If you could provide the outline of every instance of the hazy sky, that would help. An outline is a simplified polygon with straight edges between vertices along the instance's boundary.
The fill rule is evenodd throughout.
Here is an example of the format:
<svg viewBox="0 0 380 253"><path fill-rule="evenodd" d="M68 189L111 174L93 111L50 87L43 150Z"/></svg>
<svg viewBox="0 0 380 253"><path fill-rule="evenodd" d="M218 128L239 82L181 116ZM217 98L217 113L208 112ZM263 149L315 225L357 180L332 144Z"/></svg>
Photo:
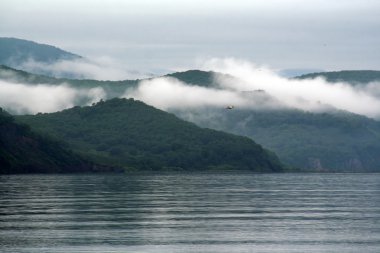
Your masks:
<svg viewBox="0 0 380 253"><path fill-rule="evenodd" d="M0 36L21 38L54 45L64 49L87 57L100 58L108 57L121 62L133 69L141 70L156 69L171 69L175 70L192 68L204 60L215 57L231 57L247 60L276 69L298 68L331 70L354 69L380 69L380 0L229 0L193 0L189 1L171 0L8 0L0 0Z"/></svg>

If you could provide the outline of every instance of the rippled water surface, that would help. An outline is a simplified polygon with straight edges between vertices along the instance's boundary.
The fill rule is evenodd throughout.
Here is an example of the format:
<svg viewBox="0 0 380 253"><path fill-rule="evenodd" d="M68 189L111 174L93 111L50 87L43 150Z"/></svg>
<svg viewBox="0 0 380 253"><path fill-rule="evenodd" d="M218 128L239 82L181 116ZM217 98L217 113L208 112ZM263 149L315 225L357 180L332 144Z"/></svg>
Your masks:
<svg viewBox="0 0 380 253"><path fill-rule="evenodd" d="M170 174L116 175L26 175L0 176L0 252L148 252L289 252L380 252L380 174L302 174L198 173L190 174L168 173Z"/></svg>

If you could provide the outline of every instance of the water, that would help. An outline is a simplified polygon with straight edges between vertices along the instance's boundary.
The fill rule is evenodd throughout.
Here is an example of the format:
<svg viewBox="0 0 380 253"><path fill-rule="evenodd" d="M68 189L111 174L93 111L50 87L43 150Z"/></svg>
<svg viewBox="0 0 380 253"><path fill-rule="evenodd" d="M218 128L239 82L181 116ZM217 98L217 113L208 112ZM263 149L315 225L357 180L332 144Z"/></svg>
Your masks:
<svg viewBox="0 0 380 253"><path fill-rule="evenodd" d="M167 173L169 174L137 175L30 175L0 176L0 252L26 252L30 253L53 252L159 252L165 253L176 252L330 252L380 252L380 174L299 174L197 173L191 174Z"/></svg>

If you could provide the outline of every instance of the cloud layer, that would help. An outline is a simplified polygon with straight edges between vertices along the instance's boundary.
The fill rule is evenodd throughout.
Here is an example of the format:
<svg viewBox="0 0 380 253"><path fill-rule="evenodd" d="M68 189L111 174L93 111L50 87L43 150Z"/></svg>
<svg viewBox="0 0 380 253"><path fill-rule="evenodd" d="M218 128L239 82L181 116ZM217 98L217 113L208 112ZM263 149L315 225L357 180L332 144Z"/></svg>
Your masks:
<svg viewBox="0 0 380 253"><path fill-rule="evenodd" d="M1 107L10 112L16 114L34 114L40 112L54 112L69 108L79 104L90 104L99 100L105 97L105 93L102 88L84 89L75 89L65 84L59 85L44 85L46 84L35 85L19 84L0 81L0 107Z"/></svg>
<svg viewBox="0 0 380 253"><path fill-rule="evenodd" d="M235 92L234 91L209 88L197 86L191 86L174 78L166 77L162 77L149 80L141 81L137 89L131 91L127 91L123 96L128 97L132 97L147 102L147 103L164 110L171 109L184 109L194 107L216 106L220 107L231 104L241 105L245 103L244 99Z"/></svg>
<svg viewBox="0 0 380 253"><path fill-rule="evenodd" d="M63 77L82 79L105 80L109 80L116 81L120 80L144 78L150 76L149 74L145 74L137 71L128 69L124 64L107 57L103 57L92 60L85 59L65 60L61 60L51 63L36 62L32 58L22 64L18 67L29 72L49 75L60 78Z"/></svg>
<svg viewBox="0 0 380 253"><path fill-rule="evenodd" d="M291 108L314 112L323 112L331 110L344 110L374 118L380 118L380 100L379 95L380 83L373 83L360 86L355 86L345 83L330 83L321 78L309 80L300 80L283 78L265 66L258 66L250 62L232 59L213 59L204 63L200 68L204 70L218 72L229 75L215 75L215 82L216 86L211 88L195 86L190 86L173 78L161 78L142 81L136 90L125 92L124 97L133 97L164 110L181 109L210 106L222 108L229 105L233 105L237 108L258 110L263 109L274 109Z"/></svg>
<svg viewBox="0 0 380 253"><path fill-rule="evenodd" d="M319 110L324 106L330 106L342 110L346 110L355 113L365 115L371 117L380 117L380 101L378 94L380 84L376 83L354 86L347 83L330 83L321 78L303 80L289 79L278 76L275 72L266 67L257 66L249 62L232 59L214 59L204 63L203 70L211 70L231 75L236 77L242 81L238 82L232 81L224 78L219 78L219 83L226 88L236 90L247 90L262 89L280 101L286 106L299 109L314 111Z"/></svg>
<svg viewBox="0 0 380 253"><path fill-rule="evenodd" d="M163 77L143 80L135 87L127 90L119 97L132 97L161 109L171 111L175 110L225 108L231 105L238 109L258 110L295 109L313 112L323 112L335 110L343 110L373 118L380 119L380 83L372 83L353 86L347 83L330 83L321 78L306 80L289 79L281 77L268 67L256 65L250 62L233 59L213 59L201 64L200 69L224 74L215 74L212 86L204 87L186 84L172 77ZM54 112L77 105L89 104L109 97L102 87L90 89L72 87L67 84L57 85L47 85L43 84L37 85L17 84L0 81L0 106L14 113ZM104 69L106 74L113 74ZM71 69L77 66L71 64Z"/></svg>

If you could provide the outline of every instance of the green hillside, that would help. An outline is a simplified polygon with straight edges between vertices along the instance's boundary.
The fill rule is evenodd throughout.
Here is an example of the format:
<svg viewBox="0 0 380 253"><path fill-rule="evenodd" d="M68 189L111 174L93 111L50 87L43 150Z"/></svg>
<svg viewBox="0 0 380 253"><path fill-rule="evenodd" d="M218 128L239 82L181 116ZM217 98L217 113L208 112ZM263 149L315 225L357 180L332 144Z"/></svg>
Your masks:
<svg viewBox="0 0 380 253"><path fill-rule="evenodd" d="M113 99L105 102L100 102L90 107L77 107L60 112L48 114L40 114L33 116L17 116L18 121L28 124L39 132L48 134L68 142L71 148L85 156L99 162L121 166L128 169L150 170L173 169L189 170L194 169L202 170L207 169L235 169L250 170L260 172L275 172L282 171L282 166L274 154L268 152L248 138L225 133L213 130L200 128L195 125L179 119L173 115L159 110L138 101L123 99Z"/></svg>
<svg viewBox="0 0 380 253"><path fill-rule="evenodd" d="M51 63L58 60L66 60L82 58L79 56L49 45L36 43L31 41L14 38L6 38L2 37L0 40L0 64L16 67L22 63L31 59L35 61L46 63Z"/></svg>
<svg viewBox="0 0 380 253"><path fill-rule="evenodd" d="M295 110L263 111L241 110L237 109L229 111L209 108L207 112L203 111L179 111L175 113L185 119L191 120L199 125L250 137L265 147L275 152L283 163L309 171L361 172L370 171L380 171L380 122L365 117L345 112L319 113L313 113ZM207 119L202 115L208 115Z"/></svg>
<svg viewBox="0 0 380 253"><path fill-rule="evenodd" d="M0 174L21 173L55 173L78 172L92 171L97 170L96 166L70 151L68 148L57 142L38 134L33 133L28 126L14 122L14 118L0 108Z"/></svg>
<svg viewBox="0 0 380 253"><path fill-rule="evenodd" d="M295 78L300 79L312 79L317 77L321 77L325 78L328 82L347 82L353 84L367 83L376 81L380 81L380 71L368 70L357 70L353 71L344 71L328 72L324 72L314 73L303 75Z"/></svg>

